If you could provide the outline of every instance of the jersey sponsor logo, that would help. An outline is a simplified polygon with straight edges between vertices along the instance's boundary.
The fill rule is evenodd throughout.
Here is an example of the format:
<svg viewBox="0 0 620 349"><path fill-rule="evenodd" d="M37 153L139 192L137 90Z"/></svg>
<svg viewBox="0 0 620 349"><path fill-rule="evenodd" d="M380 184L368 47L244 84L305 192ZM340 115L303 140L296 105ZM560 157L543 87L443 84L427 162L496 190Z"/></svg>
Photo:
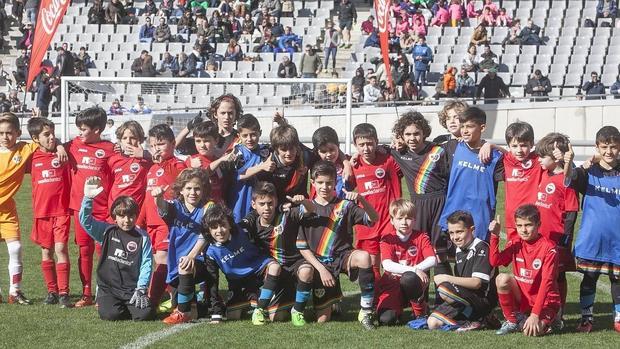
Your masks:
<svg viewBox="0 0 620 349"><path fill-rule="evenodd" d="M131 174L125 174L121 176L122 183L133 183L136 177L135 175Z"/></svg>
<svg viewBox="0 0 620 349"><path fill-rule="evenodd" d="M233 259L237 256L245 252L245 247L241 246L240 248L235 251L231 251L231 252L221 257L220 258L221 263L225 264Z"/></svg>
<svg viewBox="0 0 620 349"><path fill-rule="evenodd" d="M87 153L88 153L88 150L87 149L79 148L78 147L78 152Z"/></svg>
<svg viewBox="0 0 620 349"><path fill-rule="evenodd" d="M531 168L533 163L531 159L530 159L524 163L521 163L522 168L527 169Z"/></svg>
<svg viewBox="0 0 620 349"><path fill-rule="evenodd" d="M55 177L56 173L55 170L51 169L49 170L43 170L41 173L42 178L48 178Z"/></svg>
<svg viewBox="0 0 620 349"><path fill-rule="evenodd" d="M106 156L104 155L106 155L104 150L103 149L99 149L95 151L95 156L100 159L104 157Z"/></svg>
<svg viewBox="0 0 620 349"><path fill-rule="evenodd" d="M523 177L524 175L524 171L521 169L514 168L512 171L512 177Z"/></svg>
<svg viewBox="0 0 620 349"><path fill-rule="evenodd" d="M323 298L325 295L325 289L323 288L315 288L314 293L314 295L318 298Z"/></svg>
<svg viewBox="0 0 620 349"><path fill-rule="evenodd" d="M119 258L126 259L127 259L127 254L124 250L117 248L114 252L114 256Z"/></svg>
<svg viewBox="0 0 620 349"><path fill-rule="evenodd" d="M90 157L85 156L84 158L83 156L81 163L84 165L94 166L96 164L96 160Z"/></svg>
<svg viewBox="0 0 620 349"><path fill-rule="evenodd" d="M149 186L153 186L157 185L157 180L154 178L149 178L147 182L148 187Z"/></svg>
<svg viewBox="0 0 620 349"><path fill-rule="evenodd" d="M533 274L531 270L524 268L520 268L519 271L519 275L522 277L527 278L531 278Z"/></svg>
<svg viewBox="0 0 620 349"><path fill-rule="evenodd" d="M485 166L473 163L466 161L460 160L462 161L458 161L458 167L468 168L469 169L483 173L485 172L486 168Z"/></svg>
<svg viewBox="0 0 620 349"><path fill-rule="evenodd" d="M554 183L550 183L545 187L545 191L547 194L551 194L555 192L556 188Z"/></svg>
<svg viewBox="0 0 620 349"><path fill-rule="evenodd" d="M155 174L157 177L161 177L164 173L164 169L162 168L161 168L157 170Z"/></svg>
<svg viewBox="0 0 620 349"><path fill-rule="evenodd" d="M545 202L546 201L548 197L546 193L538 192L537 195L538 202L539 201Z"/></svg>
<svg viewBox="0 0 620 349"><path fill-rule="evenodd" d="M375 176L380 179L384 178L385 176L385 170L382 168L377 168L375 171Z"/></svg>
<svg viewBox="0 0 620 349"><path fill-rule="evenodd" d="M22 156L18 154L16 155L12 158L12 161L16 164L17 164L21 163L22 159Z"/></svg>
<svg viewBox="0 0 620 349"><path fill-rule="evenodd" d="M377 180L373 180L364 183L364 188L366 191L376 189L380 187L380 182Z"/></svg>
<svg viewBox="0 0 620 349"><path fill-rule="evenodd" d="M607 194L609 194L620 195L620 188L611 188L598 185L595 185L594 188L595 191L601 192Z"/></svg>
<svg viewBox="0 0 620 349"><path fill-rule="evenodd" d="M533 268L537 270L539 270L541 268L542 264L541 260L537 258L538 259L535 259L532 263Z"/></svg>
<svg viewBox="0 0 620 349"><path fill-rule="evenodd" d="M135 241L131 241L127 243L126 247L129 252L135 252L137 250L138 246L136 242Z"/></svg>
<svg viewBox="0 0 620 349"><path fill-rule="evenodd" d="M60 165L60 160L57 158L55 158L51 160L51 166L54 168L59 168L61 164Z"/></svg>
<svg viewBox="0 0 620 349"><path fill-rule="evenodd" d="M137 173L139 171L140 167L141 166L137 163L132 163L130 166L130 171L134 173Z"/></svg>
<svg viewBox="0 0 620 349"><path fill-rule="evenodd" d="M415 257L417 255L418 251L417 247L415 246L410 246L407 250L408 255L412 256L410 257Z"/></svg>
<svg viewBox="0 0 620 349"><path fill-rule="evenodd" d="M43 163L34 163L33 166L35 168L44 166L43 165Z"/></svg>

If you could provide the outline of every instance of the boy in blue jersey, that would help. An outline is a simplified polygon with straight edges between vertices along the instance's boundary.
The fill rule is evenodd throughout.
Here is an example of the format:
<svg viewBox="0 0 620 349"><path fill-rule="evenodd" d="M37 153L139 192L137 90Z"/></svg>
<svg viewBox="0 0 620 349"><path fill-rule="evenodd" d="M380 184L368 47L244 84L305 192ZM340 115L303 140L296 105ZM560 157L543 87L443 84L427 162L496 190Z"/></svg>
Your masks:
<svg viewBox="0 0 620 349"><path fill-rule="evenodd" d="M210 244L206 252L207 259L216 264L226 277L228 282L230 295L227 305L227 319L239 319L248 301L257 303L252 315L252 324L257 325L265 325L268 320L268 308L273 298L281 270L280 264L271 258L263 254L259 250L249 239L246 231L241 231L233 221L228 209L221 205L216 205L208 209L202 221L205 230L205 234ZM276 296L272 302L277 304L278 300Z"/></svg>
<svg viewBox="0 0 620 349"><path fill-rule="evenodd" d="M233 210L233 216L236 223L245 217L251 210L252 189L257 180L256 176L262 172L274 172L276 165L270 153L268 147L259 144L261 133L260 125L256 117L250 114L246 114L237 122L240 143L234 146L234 152L236 159L234 163L235 173L233 180L232 190L228 190L227 201L227 206Z"/></svg>
<svg viewBox="0 0 620 349"><path fill-rule="evenodd" d="M598 279L601 274L607 274L611 284L611 293L614 306L614 328L616 332L620 332L620 232L618 228L620 224L620 133L616 127L610 126L605 126L596 133L596 147L597 153L590 168L579 167L573 170L570 165L566 178L571 180L571 186L584 195L583 202L583 216L575 244L574 253L577 260L577 270L583 274L583 279L580 286L580 299L582 318L577 328L579 332L591 332L593 323L593 307Z"/></svg>
<svg viewBox="0 0 620 349"><path fill-rule="evenodd" d="M346 159L344 154L340 151L338 135L334 129L328 126L317 128L312 137L312 141L315 153L321 160L328 161L334 164L337 171L335 189L337 197L344 198L345 196L344 192L347 190L353 190L352 185L346 181L351 177L352 171L351 165L348 159ZM316 194L314 187L311 187L311 193L310 197L314 198Z"/></svg>
<svg viewBox="0 0 620 349"><path fill-rule="evenodd" d="M447 217L457 210L469 211L472 215L475 223L475 237L485 241L489 240L488 227L490 222L495 213L497 182L502 181L504 176L503 169L502 155L498 150L492 149L489 161L483 163L479 158L479 153L485 142L481 137L486 127L486 115L484 111L476 107L470 107L459 115L462 141L450 140L444 146L449 156L450 166L450 174L446 200L439 223L443 232L447 231Z"/></svg>
<svg viewBox="0 0 620 349"><path fill-rule="evenodd" d="M317 194L313 202L315 215L304 220L297 238L297 246L301 254L314 268L318 274L314 279L314 298L313 303L317 312L317 322L324 322L329 321L331 314L331 305L343 297L338 284L339 273L347 273L351 281L357 280L359 275L359 284L361 292L360 302L361 308L358 319L365 329L375 329L373 312L374 288L374 275L370 255L367 251L353 249L352 227L360 223L371 227L379 218L378 213L363 197L353 192L344 191L345 199L336 198L336 168L330 161L319 161L314 166L311 172L312 184Z"/></svg>
<svg viewBox="0 0 620 349"><path fill-rule="evenodd" d="M254 210L241 221L240 226L247 231L249 237L259 248L263 254L270 256L282 265L282 272L280 276L280 284L277 289L276 294L282 293L278 298L280 302L269 309L271 320L283 320L289 316L287 311L290 307L291 320L294 326L305 326L304 310L312 288L314 269L301 255L295 246L300 223L308 216L312 215L314 207L303 195L287 196L288 203L279 206L276 185L266 182L258 182L252 195L252 206Z"/></svg>
<svg viewBox="0 0 620 349"><path fill-rule="evenodd" d="M151 274L152 262L152 255L151 244L146 232L136 228L135 224L139 209L137 204L131 197L121 196L115 199L110 209L110 215L115 222L115 225L93 219L93 199L103 191L100 177L90 177L85 181L84 190L84 196L79 214L80 223L89 236L102 245L101 255L97 269L97 284L98 288L97 297L98 312L101 319L113 321L131 319L135 321L150 320L153 314L147 290Z"/></svg>
<svg viewBox="0 0 620 349"><path fill-rule="evenodd" d="M218 277L216 268L204 263L203 251L207 243L202 236L202 227L201 222L206 210L214 203L209 200L210 192L210 182L208 172L203 169L184 169L176 179L173 188L176 198L171 201L167 201L162 197L167 188L157 187L152 189L151 194L155 200L159 214L169 227L168 267L167 284L177 288L176 302L177 306L174 312L164 319L164 323L172 325L192 321L191 310L191 305L194 299L195 284L205 282L209 292L209 297L207 304L212 306L212 321L218 321L221 317L222 306L217 291Z"/></svg>

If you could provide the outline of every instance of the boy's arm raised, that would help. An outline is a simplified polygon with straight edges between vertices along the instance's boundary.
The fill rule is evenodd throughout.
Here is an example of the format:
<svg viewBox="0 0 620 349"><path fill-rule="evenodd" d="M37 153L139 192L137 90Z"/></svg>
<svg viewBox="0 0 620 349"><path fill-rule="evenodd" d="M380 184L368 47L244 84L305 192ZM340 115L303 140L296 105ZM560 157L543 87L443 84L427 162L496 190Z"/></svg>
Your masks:
<svg viewBox="0 0 620 349"><path fill-rule="evenodd" d="M344 189L343 190L345 195L345 199L355 202L359 202L362 206L363 209L366 213L368 217L369 222L372 223L379 221L379 215L371 204L366 201L364 197L355 192L350 192Z"/></svg>
<svg viewBox="0 0 620 349"><path fill-rule="evenodd" d="M84 196L79 214L80 224L88 234L97 242L103 242L104 234L105 230L111 225L97 220L92 217L93 201L94 198L103 191L100 178L96 177L89 177L86 181L84 187Z"/></svg>
<svg viewBox="0 0 620 349"><path fill-rule="evenodd" d="M499 252L499 244L501 229L500 220L500 216L498 215L495 220L491 221L489 225L489 231L491 234L490 240L489 261L492 266L496 267L501 265L506 266L511 263L512 257L512 252L511 250L512 244L509 242L507 246L503 251Z"/></svg>
<svg viewBox="0 0 620 349"><path fill-rule="evenodd" d="M247 169L244 174L239 174L239 180L246 180L254 176L263 171L270 172L274 172L276 165L272 158L271 154L265 161Z"/></svg>
<svg viewBox="0 0 620 349"><path fill-rule="evenodd" d="M167 216L170 209L170 204L163 198L164 192L168 189L169 185L164 187L156 187L152 189L151 194L153 196L158 210L158 214L162 217L163 217Z"/></svg>

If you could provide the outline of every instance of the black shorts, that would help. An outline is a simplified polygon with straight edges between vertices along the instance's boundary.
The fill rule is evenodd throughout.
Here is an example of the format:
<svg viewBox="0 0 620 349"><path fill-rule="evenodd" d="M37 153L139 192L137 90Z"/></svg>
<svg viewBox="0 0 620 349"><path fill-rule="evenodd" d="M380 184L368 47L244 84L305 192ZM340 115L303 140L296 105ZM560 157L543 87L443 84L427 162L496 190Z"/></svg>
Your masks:
<svg viewBox="0 0 620 349"><path fill-rule="evenodd" d="M154 314L153 310L150 306L143 309L140 309L129 303L129 299L120 298L109 292L106 292L103 288L99 288L97 292L97 297L96 302L98 307L97 308L99 315L102 320L116 321L123 320L128 320L141 321L153 319Z"/></svg>
<svg viewBox="0 0 620 349"><path fill-rule="evenodd" d="M439 221L444 207L446 194L442 192L433 193L420 195L414 194L411 195L411 199L415 207L416 218L414 224L414 230L424 231L428 233L432 244L437 253L445 252L447 244L444 236L442 236Z"/></svg>
<svg viewBox="0 0 620 349"><path fill-rule="evenodd" d="M269 263L264 268L241 279L228 279L228 283L229 291L226 303L226 307L228 311L237 311L235 310L248 311L257 306L257 302L260 294L260 289L263 284L266 271ZM289 309L293 303L283 301L287 298L290 299L290 288L278 287L274 292L273 297L267 309L271 314L279 311L285 309L287 304L290 303ZM281 284L282 273L278 280L278 285ZM295 295L293 290L292 296L293 300Z"/></svg>
<svg viewBox="0 0 620 349"><path fill-rule="evenodd" d="M312 266L305 259L301 258L294 262L283 265L278 282L278 287L274 293L274 298L270 304L268 312L273 313L291 309L295 303L295 299L298 279L297 273L301 266L305 265Z"/></svg>
<svg viewBox="0 0 620 349"><path fill-rule="evenodd" d="M437 292L452 299L454 303L443 302L434 309L431 315L443 321L458 321L465 320L478 321L490 313L494 307L489 301L489 297L484 297L478 293L469 289L448 282L444 282L438 286Z"/></svg>
<svg viewBox="0 0 620 349"><path fill-rule="evenodd" d="M352 19L348 20L343 20L339 22L339 26L341 30L345 29L351 30L353 25L353 23Z"/></svg>
<svg viewBox="0 0 620 349"><path fill-rule="evenodd" d="M319 259L326 269L332 273L336 281L336 285L333 287L325 287L321 280L319 272L315 270L313 280L313 304L315 309L319 310L324 309L340 301L343 297L342 291L339 279L340 274L345 272L345 270L349 269L349 279L352 281L356 281L358 276L357 269L353 270L345 267L345 263L349 262L351 254L356 250L351 249L343 252L328 261L322 261Z"/></svg>

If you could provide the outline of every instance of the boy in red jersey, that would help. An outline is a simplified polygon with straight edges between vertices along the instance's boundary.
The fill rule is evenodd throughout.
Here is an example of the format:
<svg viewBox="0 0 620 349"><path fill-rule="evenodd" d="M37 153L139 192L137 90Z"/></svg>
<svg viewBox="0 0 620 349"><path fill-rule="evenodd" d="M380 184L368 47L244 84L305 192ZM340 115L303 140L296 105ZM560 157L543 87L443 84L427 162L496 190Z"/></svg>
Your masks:
<svg viewBox="0 0 620 349"><path fill-rule="evenodd" d="M45 304L59 304L64 308L72 306L69 294L70 261L67 248L70 226L69 199L70 185L70 168L67 162L61 163L56 152L56 140L54 132L54 123L46 118L31 118L28 123L28 131L32 139L39 147L32 155L31 163L32 197L34 221L31 236L31 240L41 247L42 254L41 269L47 287L48 295L44 301ZM57 262L53 261L56 254Z"/></svg>
<svg viewBox="0 0 620 349"><path fill-rule="evenodd" d="M107 113L100 107L91 107L80 112L76 117L76 125L79 131L79 136L68 142L65 146L69 154L72 169L71 190L69 206L74 217L75 235L75 241L79 248L78 267L83 290L81 299L74 306L83 307L93 305L91 286L92 279L93 257L95 249L94 241L87 233L79 223L79 213L83 197L83 189L86 179L92 176L100 177L104 192L93 201L93 217L102 221L107 220L109 213L107 207L109 193L111 185L111 171L108 165L108 160L114 153L114 146L112 142L101 140L101 133L105 130L107 119Z"/></svg>
<svg viewBox="0 0 620 349"><path fill-rule="evenodd" d="M377 284L377 313L380 325L393 325L397 323L403 310L403 305L410 303L415 316L418 317L426 314L427 307L423 297L429 283L428 271L436 264L436 256L429 238L425 232L413 230L413 223L415 219L415 208L411 200L399 199L389 205L390 222L397 233L383 236L380 243L382 262L385 272Z"/></svg>
<svg viewBox="0 0 620 349"><path fill-rule="evenodd" d="M541 218L540 232L545 237L557 244L558 260L558 283L560 290L562 309L566 301L567 289L566 272L576 270L572 249L573 232L579 206L577 195L574 189L567 187L569 182L565 176L567 161L558 159L562 159L563 154L569 154L570 144L567 137L558 133L551 133L540 139L536 146L536 150L543 171L535 203L540 212Z"/></svg>
<svg viewBox="0 0 620 349"><path fill-rule="evenodd" d="M527 336L536 336L543 335L552 326L559 325L558 311L560 307L560 298L557 281L558 261L555 243L549 240L540 234L541 216L536 206L529 204L518 207L514 214L516 229L520 240L509 240L504 250L499 252L500 228L499 217L490 223L489 229L492 234L490 241L490 262L493 267L506 266L513 263L513 275L502 273L497 276L496 281L498 295L501 308L506 320L496 334L501 335L521 331Z"/></svg>
<svg viewBox="0 0 620 349"><path fill-rule="evenodd" d="M232 159L232 152L219 158L215 156L216 147L220 138L218 131L218 127L211 121L205 121L196 125L193 130L193 138L197 154L192 155L186 159L185 164L188 168L202 168L207 170L209 174L211 189L211 194L210 198L214 201L219 203L223 202L224 189L227 187L231 173L229 169L223 166L226 162Z"/></svg>
<svg viewBox="0 0 620 349"><path fill-rule="evenodd" d="M141 146L145 139L144 131L142 127L138 122L132 120L124 123L117 129L115 134L120 143L121 153L116 153L109 158L108 164L112 172L112 184L108 200L109 208L119 196L129 196L135 200L139 208L143 204L145 196L146 180L147 172L151 165L151 161L143 158L144 152Z"/></svg>
<svg viewBox="0 0 620 349"><path fill-rule="evenodd" d="M371 258L375 280L379 280L380 274L379 242L386 234L391 233L392 229L390 222L390 203L401 197L400 169L395 160L389 154L377 153L378 139L375 127L367 123L363 123L356 126L353 131L353 138L359 158L353 167L354 182L353 186L357 188L358 193L368 201L379 214L379 219L372 228L360 225L356 227L356 248L367 251Z"/></svg>
<svg viewBox="0 0 620 349"><path fill-rule="evenodd" d="M516 231L514 219L514 213L517 208L525 204L532 204L536 201L539 183L543 172L542 167L537 165L538 161L538 156L532 150L534 144L534 131L531 125L525 122L516 122L509 125L505 132L505 138L508 145L508 152L504 152L503 162L504 166L505 194L505 227L507 234L508 240L520 240Z"/></svg>
<svg viewBox="0 0 620 349"><path fill-rule="evenodd" d="M155 264L154 270L149 288L149 295L154 309L158 305L166 287L168 248L168 239L169 231L168 226L158 213L155 198L150 194L155 187L168 188L163 195L165 200L171 200L175 197L171 186L182 170L186 168L183 161L174 157L175 141L174 133L168 125L160 124L150 129L148 135L149 148L153 159L153 164L148 171L145 200L138 219L138 225L145 227L151 241Z"/></svg>

